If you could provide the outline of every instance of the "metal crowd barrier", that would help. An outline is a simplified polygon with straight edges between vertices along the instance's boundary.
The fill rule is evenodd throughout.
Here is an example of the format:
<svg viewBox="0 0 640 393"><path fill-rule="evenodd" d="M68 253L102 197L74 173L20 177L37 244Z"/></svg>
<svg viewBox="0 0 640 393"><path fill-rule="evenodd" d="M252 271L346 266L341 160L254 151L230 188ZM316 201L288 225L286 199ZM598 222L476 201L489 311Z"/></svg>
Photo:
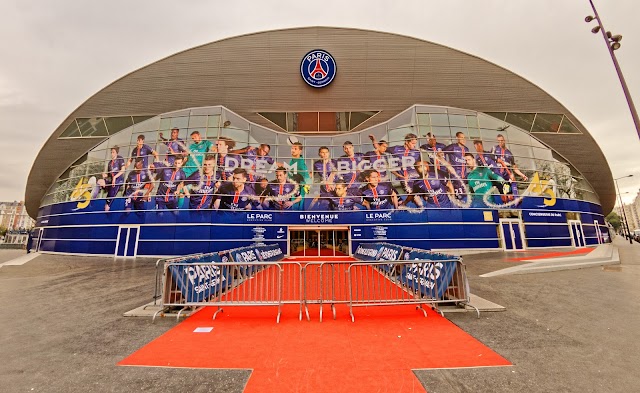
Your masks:
<svg viewBox="0 0 640 393"><path fill-rule="evenodd" d="M308 262L302 268L303 273L302 278L304 285L303 300L304 308L307 320L310 320L309 309L308 305L312 304L316 304L320 305L319 318L322 323L323 317L323 305L328 303L331 307L333 319L336 319L336 304L348 304L349 298L347 279L347 270L352 261L328 261L326 262Z"/></svg>
<svg viewBox="0 0 640 393"><path fill-rule="evenodd" d="M213 319L222 311L224 306L277 306L277 322L279 322L283 304L298 304L300 320L304 309L306 317L310 321L309 305L316 304L320 306L320 321L322 321L324 304L330 304L334 320L336 319L336 304L348 305L351 318L355 322L354 307L415 304L427 316L424 305L442 313L437 306L445 304L469 306L469 290L465 267L460 259L360 262L329 261L304 263L288 261L250 263L242 262L185 262L189 260L206 260L210 254L201 254L196 256L159 260L157 264L164 263L161 284L157 277L156 282L160 287L162 308L154 317L172 307L180 307L178 318L185 309L206 306L218 306Z"/></svg>
<svg viewBox="0 0 640 393"><path fill-rule="evenodd" d="M414 304L427 316L426 312L421 306L428 305L435 310L443 314L437 305L450 304L458 306L468 306L474 308L479 318L479 310L473 306L469 304L469 289L465 266L460 259L447 259L449 260L389 261L365 262L350 263L347 273L347 280L349 287L349 297L348 301L351 320L356 321L353 312L353 307L366 306L397 305ZM445 271L451 271L450 278L446 275Z"/></svg>
<svg viewBox="0 0 640 393"><path fill-rule="evenodd" d="M155 276L154 283L155 281L154 294L152 299L154 304L150 304L144 307L145 308L151 306L158 307L158 301L162 302L163 290L163 286L165 263L168 262L185 262L194 259L201 258L212 255L218 253L213 253L205 254L202 253L198 254L194 254L182 257L163 258L156 261L155 268ZM155 314L154 317L155 320Z"/></svg>
<svg viewBox="0 0 640 393"><path fill-rule="evenodd" d="M177 317L186 309L204 306L217 306L218 310L213 315L214 320L225 305L242 306L254 306L258 305L278 307L277 321L280 317L282 301L282 269L277 262L262 262L249 266L254 274L248 276L247 269L247 263L223 262L194 263L176 262L167 262L164 269L162 305L163 309L170 307L181 307Z"/></svg>

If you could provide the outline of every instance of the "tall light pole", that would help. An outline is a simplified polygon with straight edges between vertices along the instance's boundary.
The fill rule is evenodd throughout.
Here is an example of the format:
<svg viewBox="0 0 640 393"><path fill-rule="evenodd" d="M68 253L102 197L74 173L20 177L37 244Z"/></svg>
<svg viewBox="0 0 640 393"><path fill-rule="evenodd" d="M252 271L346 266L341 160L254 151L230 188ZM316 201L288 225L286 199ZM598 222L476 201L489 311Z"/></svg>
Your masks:
<svg viewBox="0 0 640 393"><path fill-rule="evenodd" d="M621 44L622 35L612 35L611 31L606 31L598 14L592 0L589 0L595 16L587 16L584 20L588 23L596 19L598 25L591 30L595 35L600 31L602 34L615 67L618 77L623 89L635 126L639 139L640 137L640 120L625 80L616 57L614 51L620 48Z"/></svg>
<svg viewBox="0 0 640 393"><path fill-rule="evenodd" d="M633 177L633 173L629 175L614 179L614 180L619 198L625 226L630 244L634 244L631 236L625 211L624 206L617 181L617 180L625 178Z"/></svg>

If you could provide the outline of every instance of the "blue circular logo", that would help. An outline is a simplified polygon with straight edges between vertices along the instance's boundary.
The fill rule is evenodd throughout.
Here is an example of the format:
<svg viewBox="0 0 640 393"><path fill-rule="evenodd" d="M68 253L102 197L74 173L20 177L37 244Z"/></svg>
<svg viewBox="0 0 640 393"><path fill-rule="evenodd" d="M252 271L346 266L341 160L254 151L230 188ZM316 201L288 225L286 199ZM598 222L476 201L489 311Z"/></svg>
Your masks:
<svg viewBox="0 0 640 393"><path fill-rule="evenodd" d="M330 84L336 75L337 67L335 60L329 53L323 50L317 49L308 52L303 58L301 63L300 70L303 80L309 85L316 88L324 87Z"/></svg>

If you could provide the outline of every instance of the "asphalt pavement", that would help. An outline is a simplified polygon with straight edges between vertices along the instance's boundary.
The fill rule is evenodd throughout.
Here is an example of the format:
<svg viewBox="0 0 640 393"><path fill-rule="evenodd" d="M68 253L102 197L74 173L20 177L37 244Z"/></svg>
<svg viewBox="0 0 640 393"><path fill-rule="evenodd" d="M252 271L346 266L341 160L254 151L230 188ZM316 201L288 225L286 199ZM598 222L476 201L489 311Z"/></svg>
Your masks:
<svg viewBox="0 0 640 393"><path fill-rule="evenodd" d="M640 390L640 342L636 336L640 326L640 244L632 244L617 238L614 243L619 249L621 265L555 272L482 278L478 275L522 263L508 260L541 252L507 253L497 252L464 256L472 293L506 307L504 312L483 313L478 320L475 313L447 313L447 318L513 363L514 367L444 370L415 370L416 375L429 392L631 392ZM125 318L122 314L150 301L154 290L155 259L115 260L111 258L42 255L21 266L2 266L0 274L0 391L7 392L118 392L139 391L162 392L241 392L250 374L250 370L204 370L134 367L117 367L116 363L174 326L177 322L171 318L160 318L153 325L148 318ZM8 259L10 251L0 251L0 262Z"/></svg>

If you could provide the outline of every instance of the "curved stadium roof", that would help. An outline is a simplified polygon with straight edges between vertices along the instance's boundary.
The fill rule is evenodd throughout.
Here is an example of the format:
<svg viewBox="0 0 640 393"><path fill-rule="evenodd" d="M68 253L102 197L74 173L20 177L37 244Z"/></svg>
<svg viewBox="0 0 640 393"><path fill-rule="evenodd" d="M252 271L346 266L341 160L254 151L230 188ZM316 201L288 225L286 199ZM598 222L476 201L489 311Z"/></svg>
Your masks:
<svg viewBox="0 0 640 393"><path fill-rule="evenodd" d="M76 118L155 115L185 108L222 105L255 123L272 129L274 125L257 113L264 112L302 112L381 111L360 125L355 130L385 121L414 104L423 104L462 108L484 112L541 113L564 114L580 133L535 133L536 137L553 148L571 162L591 184L598 195L605 215L611 210L615 202L612 174L604 155L593 138L573 114L542 89L514 73L480 58L434 43L400 35L366 30L323 27L309 27L255 33L221 40L183 51L128 74L96 93L69 115L51 135L37 156L28 178L25 200L28 213L35 218L42 198L52 183L76 160L107 137L94 138L58 139ZM332 85L319 90L308 86L299 75L300 60L309 50L317 48L329 51L337 61L338 72Z"/></svg>

